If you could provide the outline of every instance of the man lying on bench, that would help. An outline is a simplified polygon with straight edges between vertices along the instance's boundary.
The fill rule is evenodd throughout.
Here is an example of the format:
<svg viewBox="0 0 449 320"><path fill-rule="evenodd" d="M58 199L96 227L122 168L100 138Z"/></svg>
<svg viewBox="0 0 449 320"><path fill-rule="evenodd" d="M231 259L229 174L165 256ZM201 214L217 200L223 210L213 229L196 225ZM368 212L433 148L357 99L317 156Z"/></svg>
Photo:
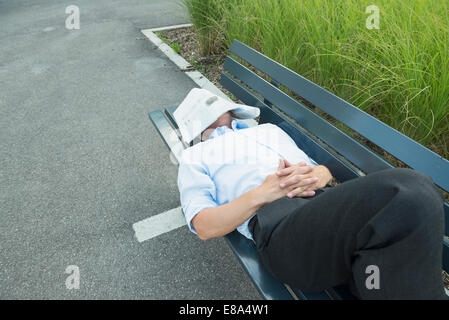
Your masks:
<svg viewBox="0 0 449 320"><path fill-rule="evenodd" d="M277 280L304 291L315 292L346 283L354 295L363 299L446 299L441 273L442 251L442 239L444 232L443 195L429 177L411 169L395 168L380 171L330 187L325 187L333 176L327 167L313 162L282 129L269 123L250 127L243 121L231 118L250 118L258 115L258 109L234 104L201 89L194 89L175 112L183 139L188 143L200 135L202 142L184 150L180 161L178 181L182 207L190 230L204 240L223 236L236 229L247 238L255 242L261 263ZM193 127L192 115L200 116L201 122ZM374 269L377 273L376 281L367 281Z"/></svg>

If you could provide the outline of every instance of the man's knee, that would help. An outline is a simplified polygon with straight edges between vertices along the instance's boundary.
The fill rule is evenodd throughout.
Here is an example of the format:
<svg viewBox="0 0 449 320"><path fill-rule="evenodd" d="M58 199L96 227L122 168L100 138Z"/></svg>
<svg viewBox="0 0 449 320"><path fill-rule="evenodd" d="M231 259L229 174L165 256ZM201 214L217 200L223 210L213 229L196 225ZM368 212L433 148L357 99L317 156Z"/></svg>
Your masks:
<svg viewBox="0 0 449 320"><path fill-rule="evenodd" d="M403 206L409 209L406 214L411 218L412 215L419 215L415 218L425 219L429 222L435 222L440 223L441 219L443 219L444 213L443 205L444 201L441 191L436 187L431 178L426 175L414 170L405 168L395 168L390 170L390 177L387 182L390 186L394 186L397 190L397 197L403 204Z"/></svg>
<svg viewBox="0 0 449 320"><path fill-rule="evenodd" d="M435 185L429 176L414 170L406 168L394 168L389 170L389 176L386 177L388 183L394 186L412 201L417 201L420 203L429 202L441 204L443 203L443 198L442 194Z"/></svg>

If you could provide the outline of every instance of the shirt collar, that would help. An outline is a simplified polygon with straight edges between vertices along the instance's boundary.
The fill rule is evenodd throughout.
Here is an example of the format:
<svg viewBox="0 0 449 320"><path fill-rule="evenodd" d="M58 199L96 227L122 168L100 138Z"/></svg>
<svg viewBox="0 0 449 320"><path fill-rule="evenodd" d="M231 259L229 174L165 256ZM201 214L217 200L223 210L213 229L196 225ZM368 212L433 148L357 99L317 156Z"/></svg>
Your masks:
<svg viewBox="0 0 449 320"><path fill-rule="evenodd" d="M208 139L212 139L218 136L224 135L226 133L230 131L236 131L244 129L249 128L248 124L244 121L240 120L232 120L231 125L232 129L226 126L217 127L211 134Z"/></svg>

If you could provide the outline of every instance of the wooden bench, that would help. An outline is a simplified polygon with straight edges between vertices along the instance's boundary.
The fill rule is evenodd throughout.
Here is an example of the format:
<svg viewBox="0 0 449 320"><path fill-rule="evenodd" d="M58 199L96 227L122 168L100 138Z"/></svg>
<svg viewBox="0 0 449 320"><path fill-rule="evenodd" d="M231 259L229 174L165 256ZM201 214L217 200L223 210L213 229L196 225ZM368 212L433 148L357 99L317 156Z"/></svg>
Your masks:
<svg viewBox="0 0 449 320"><path fill-rule="evenodd" d="M259 107L262 112L258 123L272 123L280 127L292 137L299 147L318 163L328 167L337 180L341 182L393 166L390 162L340 129L312 110L299 100L304 100L332 117L412 168L428 175L442 190L449 191L449 161L354 106L235 39L229 51L235 58L228 56L225 61L220 83L245 104ZM347 287L343 286L328 289L319 293L309 293L284 285L272 277L260 264L254 243L235 231L224 237L261 294L266 299L354 299ZM177 107L165 108L165 114L160 111L151 112L149 116L173 154L179 155L184 146L173 132L177 127L172 114ZM446 236L443 240L443 270L449 271L449 241ZM449 235L449 203L444 204L445 214L445 234ZM279 89L280 84L302 99L296 99ZM268 81L251 70L240 62L245 62L253 70L257 70L265 75Z"/></svg>

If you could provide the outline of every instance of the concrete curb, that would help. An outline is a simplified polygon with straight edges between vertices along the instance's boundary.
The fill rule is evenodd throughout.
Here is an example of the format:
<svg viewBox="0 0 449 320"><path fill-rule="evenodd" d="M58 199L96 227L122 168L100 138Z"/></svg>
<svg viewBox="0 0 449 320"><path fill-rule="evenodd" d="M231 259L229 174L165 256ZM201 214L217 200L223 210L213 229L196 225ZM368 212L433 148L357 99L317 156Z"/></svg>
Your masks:
<svg viewBox="0 0 449 320"><path fill-rule="evenodd" d="M181 24L183 25L177 25L157 28L145 29L140 31L156 46L174 63L189 77L200 87L208 90L219 96L224 98L230 101L233 101L202 74L198 71L194 70L190 71L185 71L187 70L194 69L194 67L178 54L168 45L161 40L154 32L163 31L192 26L192 24Z"/></svg>

